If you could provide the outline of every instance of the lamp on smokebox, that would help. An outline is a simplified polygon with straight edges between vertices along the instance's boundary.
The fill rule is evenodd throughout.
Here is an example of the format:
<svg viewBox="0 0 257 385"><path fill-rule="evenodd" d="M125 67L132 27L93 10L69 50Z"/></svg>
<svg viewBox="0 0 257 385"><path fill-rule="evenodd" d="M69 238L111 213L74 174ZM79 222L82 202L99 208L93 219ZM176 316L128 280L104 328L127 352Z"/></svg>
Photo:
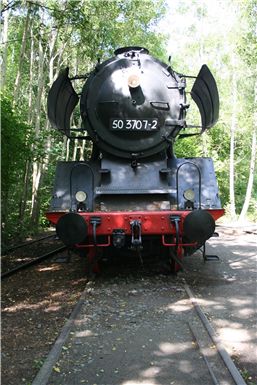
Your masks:
<svg viewBox="0 0 257 385"><path fill-rule="evenodd" d="M87 198L87 196L86 192L82 191L78 191L75 195L75 197L78 203L77 207L77 211L84 211L86 210L86 206L85 202Z"/></svg>
<svg viewBox="0 0 257 385"><path fill-rule="evenodd" d="M194 205L195 193L192 189L188 189L184 191L183 196L185 199L186 200L185 205L185 209L194 209Z"/></svg>

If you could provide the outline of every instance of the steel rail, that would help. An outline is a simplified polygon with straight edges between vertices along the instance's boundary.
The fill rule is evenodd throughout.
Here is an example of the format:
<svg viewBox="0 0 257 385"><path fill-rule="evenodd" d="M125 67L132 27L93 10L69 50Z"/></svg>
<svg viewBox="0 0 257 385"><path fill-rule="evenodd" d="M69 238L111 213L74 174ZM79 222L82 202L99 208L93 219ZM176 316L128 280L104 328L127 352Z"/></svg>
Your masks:
<svg viewBox="0 0 257 385"><path fill-rule="evenodd" d="M187 284L185 284L184 287L197 313L205 328L214 344L216 345L217 349L218 352L224 363L231 375L236 385L247 385L244 380L240 373L233 362L231 358L223 346L221 342L201 308L197 302L191 290Z"/></svg>
<svg viewBox="0 0 257 385"><path fill-rule="evenodd" d="M207 367L214 384L216 385L220 385L220 384L215 375L213 369L212 369L209 361L203 351L203 350L200 345L198 338L197 338L195 333L193 329L191 324L188 321L188 326L195 342L202 356Z"/></svg>
<svg viewBox="0 0 257 385"><path fill-rule="evenodd" d="M25 246L33 244L49 238L55 237L56 235L57 234L53 234L51 235L50 235L34 240L22 243L21 244L10 247L5 250L5 253L8 253L19 248L25 247Z"/></svg>
<svg viewBox="0 0 257 385"><path fill-rule="evenodd" d="M16 273L29 267L40 263L43 261L64 250L68 248L65 245L54 250L36 258L28 262L14 268L2 274L1 275L1 279L4 279L11 276L12 275L16 274Z"/></svg>

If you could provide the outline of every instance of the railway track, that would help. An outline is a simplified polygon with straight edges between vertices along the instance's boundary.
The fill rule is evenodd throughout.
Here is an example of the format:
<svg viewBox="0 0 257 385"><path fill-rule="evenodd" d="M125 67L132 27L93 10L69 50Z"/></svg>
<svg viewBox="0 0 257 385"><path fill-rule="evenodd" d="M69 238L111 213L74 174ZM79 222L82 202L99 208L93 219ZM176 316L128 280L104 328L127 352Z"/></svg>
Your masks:
<svg viewBox="0 0 257 385"><path fill-rule="evenodd" d="M56 254L67 249L66 246L62 246L40 256L35 258L34 259L30 261L20 265L12 269L1 274L1 278L2 280L7 278L15 274L32 266L39 264L44 261L50 258Z"/></svg>
<svg viewBox="0 0 257 385"><path fill-rule="evenodd" d="M7 254L18 249L23 248L27 246L29 246L33 244L38 243L47 239L55 238L57 236L52 234L37 239L25 242L15 245L12 246L5 249L5 254Z"/></svg>
<svg viewBox="0 0 257 385"><path fill-rule="evenodd" d="M233 380L236 385L246 385L244 380L231 358L228 354L222 343L216 334L212 326L205 315L198 303L193 293L191 288L185 283L185 289L195 309L198 316L201 321L203 326L207 332L218 352L225 366L229 372ZM212 379L214 385L219 385L220 383L215 374L210 364L203 351L194 331L189 323L189 327L192 334L200 351Z"/></svg>
<svg viewBox="0 0 257 385"><path fill-rule="evenodd" d="M106 278L97 282L92 282L86 288L41 369L31 385L35 385L83 383L104 385L109 384L115 385L120 384L132 385L145 384L170 384L183 385L189 383L193 385L247 385L220 341L216 335L210 323L197 302L191 288L186 284L171 277L147 277L126 279L118 285Z"/></svg>
<svg viewBox="0 0 257 385"><path fill-rule="evenodd" d="M207 325L215 325L222 338L226 337L221 327L230 328L229 338L236 342L238 330L242 329L241 337L248 333L247 345L250 352L255 339L251 337L251 320L245 321L239 317L237 299L241 304L243 299L250 305L251 290L246 291L244 284L245 270L232 271L230 265L224 267L225 257L230 262L227 246L219 251L224 263L203 264L199 257L193 260L186 259L187 273L180 274L176 277L160 275L148 263L143 267L138 260L124 260L119 264L105 262L101 276L97 279L89 282L84 277L84 268L79 257L77 267L73 264L61 264L61 268L69 272L60 279L61 269L45 271L39 276L51 285L46 296L38 297L38 303L42 303L54 293L63 291L63 281L69 293L77 282L82 282L77 298L83 290L83 285L88 282L83 294L61 333L38 375L27 367L27 372L31 377L26 380L31 384L35 376L34 385L55 384L69 385L74 383L124 385L150 384L199 385L217 384L224 385L253 385L257 384L253 359L243 356L244 352L232 342L226 345L241 369L245 380L239 375L235 381L219 351L223 351L222 344L213 331L208 332L197 310L200 303L204 310L202 318L207 318ZM37 317L35 332L39 321L42 329L42 341L45 341L45 331L50 325L43 321L43 315L51 315L43 310ZM233 236L228 238L233 244L230 249L239 253ZM62 296L59 303L65 307L70 301ZM32 355L32 364L36 352L30 348L26 349L27 354ZM38 358L46 357L48 350L42 354L38 348ZM252 237L245 236L250 251ZM10 307L15 297L9 289L6 293L11 296ZM50 324L54 324L59 312L53 312L53 319ZM3 285L12 286L14 280L6 280ZM10 315L18 316L13 313L7 313L6 324L10 322ZM195 301L194 290L202 301ZM240 305L240 313L248 309L244 306ZM80 272L80 275L70 273L72 269ZM185 279L192 294L186 290ZM250 278L247 272L247 282L250 286ZM42 382L36 382L40 373ZM17 280L21 283L23 275L20 275ZM37 303L35 299L30 299L30 303ZM63 318L64 322L72 308ZM240 238L240 251L243 243ZM29 309L27 319L31 318ZM21 310L19 317L25 312ZM54 334L60 331L59 327ZM16 367L20 365L17 360Z"/></svg>

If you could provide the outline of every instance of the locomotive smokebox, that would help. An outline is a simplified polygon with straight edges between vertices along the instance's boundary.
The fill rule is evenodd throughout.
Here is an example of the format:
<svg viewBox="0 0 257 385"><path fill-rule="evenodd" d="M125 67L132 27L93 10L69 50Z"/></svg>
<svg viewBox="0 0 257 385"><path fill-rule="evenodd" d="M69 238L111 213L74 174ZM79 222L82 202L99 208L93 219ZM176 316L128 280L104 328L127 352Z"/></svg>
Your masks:
<svg viewBox="0 0 257 385"><path fill-rule="evenodd" d="M87 235L87 225L83 217L78 214L74 213L68 213L61 217L57 223L56 228L56 232L58 236L62 241L65 245L70 246L80 243L84 241Z"/></svg>
<svg viewBox="0 0 257 385"><path fill-rule="evenodd" d="M212 236L215 230L215 222L212 216L206 211L200 210L193 211L185 217L184 225L184 232L187 239L193 242L195 241L202 244L203 243Z"/></svg>

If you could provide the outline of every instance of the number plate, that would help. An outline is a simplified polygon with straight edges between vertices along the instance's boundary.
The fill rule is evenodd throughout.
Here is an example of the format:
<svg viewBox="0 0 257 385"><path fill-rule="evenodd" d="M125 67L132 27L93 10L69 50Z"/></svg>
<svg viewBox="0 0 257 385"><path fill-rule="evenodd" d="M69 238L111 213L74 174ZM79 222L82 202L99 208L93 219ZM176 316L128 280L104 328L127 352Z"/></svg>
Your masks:
<svg viewBox="0 0 257 385"><path fill-rule="evenodd" d="M111 121L110 126L111 130L120 131L155 131L159 129L158 123L158 119L111 119Z"/></svg>

